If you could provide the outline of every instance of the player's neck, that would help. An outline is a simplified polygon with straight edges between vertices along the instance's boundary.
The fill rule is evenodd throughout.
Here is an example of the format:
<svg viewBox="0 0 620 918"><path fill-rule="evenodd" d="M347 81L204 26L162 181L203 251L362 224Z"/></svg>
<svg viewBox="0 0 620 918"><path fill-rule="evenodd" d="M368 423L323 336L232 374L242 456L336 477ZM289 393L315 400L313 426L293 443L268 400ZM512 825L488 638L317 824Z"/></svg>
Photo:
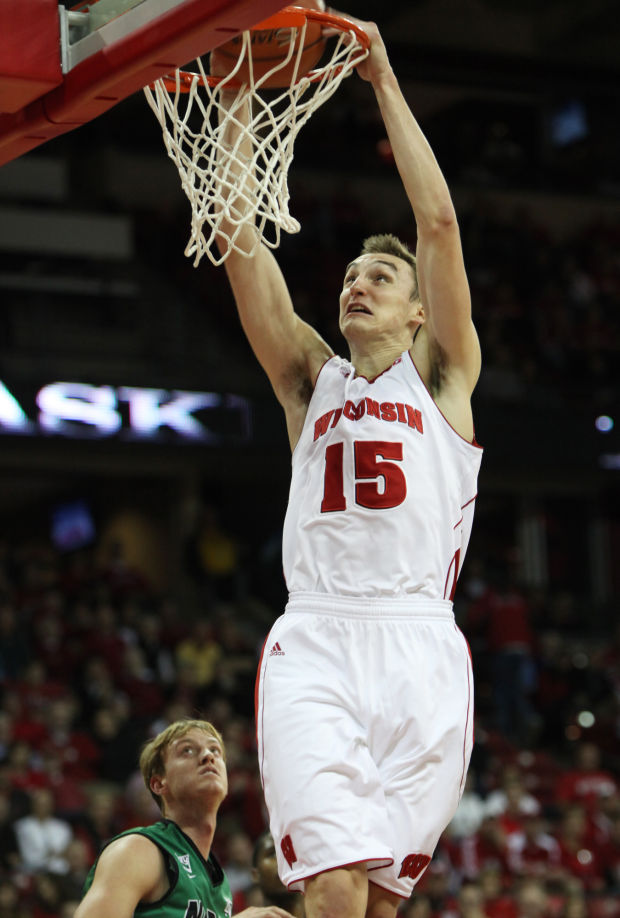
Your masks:
<svg viewBox="0 0 620 918"><path fill-rule="evenodd" d="M371 380L380 375L392 366L407 348L407 344L400 342L391 342L379 346L375 345L371 350L350 342L350 360L354 367L356 376L361 376Z"/></svg>
<svg viewBox="0 0 620 918"><path fill-rule="evenodd" d="M176 809L166 814L166 818L172 820L194 843L205 859L209 856L216 828L216 811L206 810L202 812L186 809Z"/></svg>

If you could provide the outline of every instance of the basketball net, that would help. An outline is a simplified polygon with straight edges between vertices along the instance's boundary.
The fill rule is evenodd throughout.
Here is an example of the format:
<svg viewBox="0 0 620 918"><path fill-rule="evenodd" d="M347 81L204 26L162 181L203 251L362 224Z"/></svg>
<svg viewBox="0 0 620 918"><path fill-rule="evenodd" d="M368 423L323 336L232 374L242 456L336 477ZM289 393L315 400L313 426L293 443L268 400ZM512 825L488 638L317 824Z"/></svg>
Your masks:
<svg viewBox="0 0 620 918"><path fill-rule="evenodd" d="M272 19L281 19L291 35L287 55L254 80L251 32L243 32L239 57L233 69L224 78L206 74L201 59L196 60L197 74L177 70L173 76L161 78L143 91L161 126L168 155L178 167L183 189L191 204L191 235L184 252L196 267L205 253L215 266L223 263L232 251L251 258L262 242L274 250L280 243L280 232L297 233L301 225L289 212L288 170L292 161L296 136L315 111L336 91L340 84L369 53L368 36L350 22L332 14L298 8L288 8ZM328 48L329 61L306 74L298 73L307 24L310 17L338 30L332 49ZM282 89L265 89L265 84L280 70L292 71L290 85ZM249 250L238 243L239 234L246 225L254 227L253 242ZM240 83L237 75L243 64L250 81ZM288 26L286 16L289 9L296 24L303 20L303 25ZM226 135L235 137L234 143L226 142ZM217 236L222 250L214 243ZM226 91L226 105L221 101ZM302 32L296 42L298 28Z"/></svg>

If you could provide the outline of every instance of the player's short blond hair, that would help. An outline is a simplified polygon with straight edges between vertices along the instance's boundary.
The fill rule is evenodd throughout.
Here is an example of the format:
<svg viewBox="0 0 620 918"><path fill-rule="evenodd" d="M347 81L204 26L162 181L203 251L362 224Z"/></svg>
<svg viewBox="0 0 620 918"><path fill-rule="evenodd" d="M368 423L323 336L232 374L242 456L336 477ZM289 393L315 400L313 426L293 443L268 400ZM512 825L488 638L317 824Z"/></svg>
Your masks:
<svg viewBox="0 0 620 918"><path fill-rule="evenodd" d="M390 233L383 233L370 236L365 239L362 244L361 255L370 254L390 254L403 260L411 267L414 279L414 285L411 296L412 301L419 299L419 294L416 257L406 244L401 241L398 237Z"/></svg>
<svg viewBox="0 0 620 918"><path fill-rule="evenodd" d="M153 791L150 785L151 779L154 775L165 775L165 759L166 753L171 744L194 729L200 730L217 739L220 744L225 760L225 749L222 737L218 730L208 721L197 719L183 719L172 723L151 740L145 744L140 755L139 766L146 786L159 808L163 811L163 802L160 796Z"/></svg>

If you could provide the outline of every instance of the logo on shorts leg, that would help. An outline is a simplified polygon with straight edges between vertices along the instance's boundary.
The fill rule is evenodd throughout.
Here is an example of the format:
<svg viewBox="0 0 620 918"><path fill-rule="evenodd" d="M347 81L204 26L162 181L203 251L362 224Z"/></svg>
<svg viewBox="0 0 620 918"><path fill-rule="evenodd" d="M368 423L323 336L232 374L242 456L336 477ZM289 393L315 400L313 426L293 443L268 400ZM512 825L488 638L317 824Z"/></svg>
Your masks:
<svg viewBox="0 0 620 918"><path fill-rule="evenodd" d="M281 841L281 850L290 868L292 868L293 864L297 861L297 857L294 848L291 837L287 834Z"/></svg>
<svg viewBox="0 0 620 918"><path fill-rule="evenodd" d="M281 648L278 642L276 642L272 647L270 652L269 655L270 657L276 655L285 655L285 653Z"/></svg>
<svg viewBox="0 0 620 918"><path fill-rule="evenodd" d="M408 877L414 880L422 873L431 861L431 857L424 854L409 854L403 859L399 876L399 878Z"/></svg>

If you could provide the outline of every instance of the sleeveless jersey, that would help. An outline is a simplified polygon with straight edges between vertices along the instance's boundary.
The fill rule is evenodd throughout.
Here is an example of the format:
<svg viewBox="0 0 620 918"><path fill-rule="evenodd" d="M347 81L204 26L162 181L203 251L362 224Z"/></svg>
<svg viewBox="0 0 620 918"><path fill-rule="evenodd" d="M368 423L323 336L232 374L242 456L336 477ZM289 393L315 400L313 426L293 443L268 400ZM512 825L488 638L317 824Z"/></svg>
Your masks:
<svg viewBox="0 0 620 918"><path fill-rule="evenodd" d="M423 382L408 351L373 381L354 376L354 367L341 357L331 357L320 371L299 441L293 453L291 486L283 534L283 567L289 593L306 592L370 598L405 597L415 594L426 599L451 599L470 536L482 450L478 445L467 442L447 422Z"/></svg>
<svg viewBox="0 0 620 918"><path fill-rule="evenodd" d="M150 826L129 829L111 840L133 834L143 835L152 841L163 853L171 889L157 902L139 904L135 911L135 916L156 916L160 918L229 918L232 914L232 896L229 884L217 860L212 853L206 862L192 840L172 821L164 819ZM98 858L85 880L84 895L92 884Z"/></svg>

